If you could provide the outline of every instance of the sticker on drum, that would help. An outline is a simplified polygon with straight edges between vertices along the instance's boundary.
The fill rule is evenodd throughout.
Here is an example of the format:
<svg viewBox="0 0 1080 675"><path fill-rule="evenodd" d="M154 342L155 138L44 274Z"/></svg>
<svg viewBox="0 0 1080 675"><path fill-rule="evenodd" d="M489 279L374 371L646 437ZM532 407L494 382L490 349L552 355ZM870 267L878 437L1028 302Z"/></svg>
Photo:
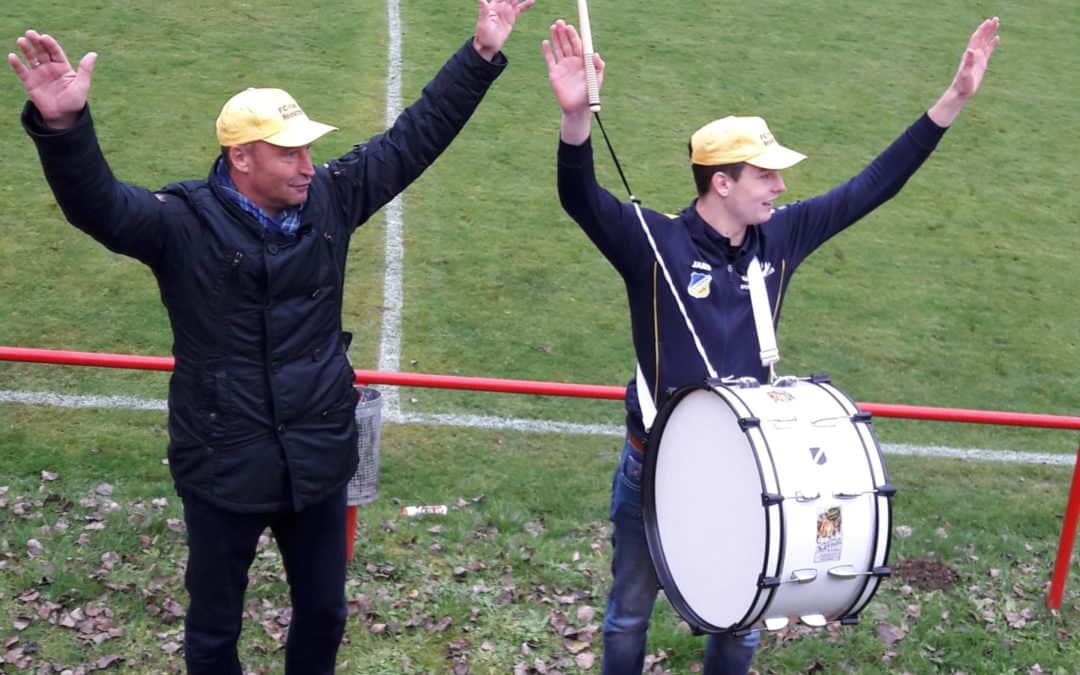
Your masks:
<svg viewBox="0 0 1080 675"><path fill-rule="evenodd" d="M643 512L649 548L658 577L671 604L695 632L715 633L747 631L762 624L772 628L786 624L790 617L799 617L812 626L831 621L854 623L889 571L887 564L891 527L891 498L895 490L888 480L880 449L869 425L870 415L859 412L853 401L823 378L785 379L780 387L714 384L685 388L676 392L659 412L646 449L642 482Z"/></svg>
<svg viewBox="0 0 1080 675"><path fill-rule="evenodd" d="M818 513L816 533L816 551L814 557L814 563L839 560L843 542L841 508L834 506Z"/></svg>

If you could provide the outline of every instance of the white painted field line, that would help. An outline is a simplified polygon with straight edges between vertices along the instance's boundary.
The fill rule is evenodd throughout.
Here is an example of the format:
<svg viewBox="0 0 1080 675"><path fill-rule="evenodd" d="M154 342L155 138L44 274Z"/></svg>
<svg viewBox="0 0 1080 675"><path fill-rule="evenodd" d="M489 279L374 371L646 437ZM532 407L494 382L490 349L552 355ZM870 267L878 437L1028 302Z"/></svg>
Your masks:
<svg viewBox="0 0 1080 675"><path fill-rule="evenodd" d="M0 403L15 403L65 408L97 408L131 410L144 410L167 411L167 400L145 399L121 396L85 395L74 395L49 392L40 392L0 390Z"/></svg>
<svg viewBox="0 0 1080 675"><path fill-rule="evenodd" d="M464 428L542 433L557 433L619 437L624 433L622 426L525 419L505 418L492 416L388 412L384 408L382 418L386 424L412 424ZM1019 464L1074 465L1076 457L1071 454L1058 454L996 450L950 448L946 447L893 444L882 444L882 451L887 455L926 456L977 461L988 461ZM133 397L73 395L48 392L36 392L0 390L0 402L68 408L95 408L164 411L168 408L166 400L142 399Z"/></svg>
<svg viewBox="0 0 1080 675"><path fill-rule="evenodd" d="M396 372L400 370L401 334L403 297L402 279L404 255L403 232L403 199L399 194L386 207L385 262L382 320L381 324L378 369L383 371ZM402 109L402 67L400 8L397 0L389 0L387 4L388 36L388 63L386 79L386 123L388 127L394 123ZM398 387L379 387L382 394L384 412L392 417L400 410Z"/></svg>

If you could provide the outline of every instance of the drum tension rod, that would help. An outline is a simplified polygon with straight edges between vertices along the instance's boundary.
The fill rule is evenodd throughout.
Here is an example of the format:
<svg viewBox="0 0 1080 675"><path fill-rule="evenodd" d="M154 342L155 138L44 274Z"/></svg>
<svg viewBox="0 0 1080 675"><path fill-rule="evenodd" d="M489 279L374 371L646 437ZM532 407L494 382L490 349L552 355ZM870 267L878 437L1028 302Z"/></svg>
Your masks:
<svg viewBox="0 0 1080 675"><path fill-rule="evenodd" d="M837 499L853 499L864 495L871 494L882 497L891 498L896 494L897 489L892 483L887 483L869 490L854 492L833 492L832 496Z"/></svg>
<svg viewBox="0 0 1080 675"><path fill-rule="evenodd" d="M867 571L862 572L856 571L852 565L841 565L827 570L828 576L839 579L853 579L861 576L884 577L891 576L891 568L886 565L875 567Z"/></svg>

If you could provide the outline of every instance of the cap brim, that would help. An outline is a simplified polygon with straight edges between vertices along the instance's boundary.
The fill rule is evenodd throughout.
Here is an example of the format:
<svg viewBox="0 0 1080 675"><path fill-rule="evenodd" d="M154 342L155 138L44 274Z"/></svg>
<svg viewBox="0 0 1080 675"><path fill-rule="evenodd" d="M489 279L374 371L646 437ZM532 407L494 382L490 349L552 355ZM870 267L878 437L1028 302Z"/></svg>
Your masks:
<svg viewBox="0 0 1080 675"><path fill-rule="evenodd" d="M780 170L788 168L806 159L806 156L802 154L778 144L774 144L769 146L765 152L753 158L745 161L746 163L763 169L772 170Z"/></svg>
<svg viewBox="0 0 1080 675"><path fill-rule="evenodd" d="M283 131L263 139L266 143L282 147L301 147L309 145L323 136L339 129L335 127L308 119L288 125Z"/></svg>

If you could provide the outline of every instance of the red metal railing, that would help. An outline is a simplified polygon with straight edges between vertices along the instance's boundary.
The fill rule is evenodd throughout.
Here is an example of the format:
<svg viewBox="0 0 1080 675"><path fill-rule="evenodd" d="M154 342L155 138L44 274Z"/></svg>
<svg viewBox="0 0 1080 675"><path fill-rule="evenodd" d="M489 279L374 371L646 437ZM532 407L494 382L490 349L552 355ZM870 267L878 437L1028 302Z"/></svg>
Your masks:
<svg viewBox="0 0 1080 675"><path fill-rule="evenodd" d="M508 393L621 400L625 393L622 387L538 381L358 370L355 376L356 383L469 390ZM876 416L908 419L1080 430L1080 417L1055 415L873 403L857 403L861 409ZM10 361L166 371L173 370L173 358L0 346L0 361ZM1057 555L1046 604L1055 610L1060 608L1080 515L1080 447L1078 450Z"/></svg>

